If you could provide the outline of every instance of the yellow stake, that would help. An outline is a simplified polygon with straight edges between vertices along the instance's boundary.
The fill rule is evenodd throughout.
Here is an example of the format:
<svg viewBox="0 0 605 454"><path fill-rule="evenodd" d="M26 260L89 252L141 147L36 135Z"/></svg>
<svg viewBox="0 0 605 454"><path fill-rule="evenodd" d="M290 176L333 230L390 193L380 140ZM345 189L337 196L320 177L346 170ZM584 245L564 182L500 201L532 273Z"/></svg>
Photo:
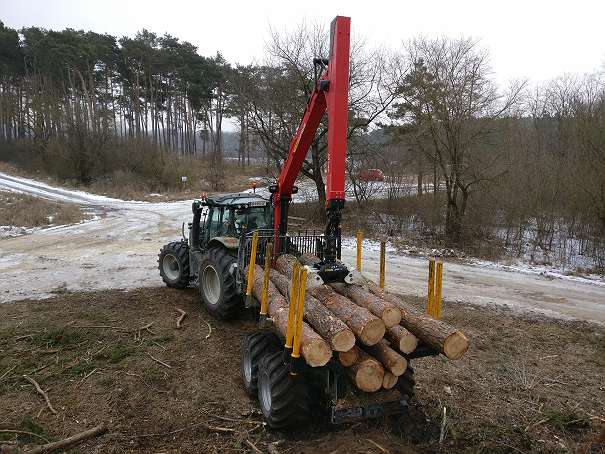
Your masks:
<svg viewBox="0 0 605 454"><path fill-rule="evenodd" d="M429 261L429 268L428 287L427 310L428 316L434 317L434 285L435 281L434 277L435 273L435 261L432 257Z"/></svg>
<svg viewBox="0 0 605 454"><path fill-rule="evenodd" d="M435 300L434 319L440 320L441 316L442 294L442 281L443 261L438 261L436 267L436 281Z"/></svg>
<svg viewBox="0 0 605 454"><path fill-rule="evenodd" d="M386 247L386 243L383 239L380 243L380 276L379 285L381 289L384 289L385 283L385 263Z"/></svg>
<svg viewBox="0 0 605 454"><path fill-rule="evenodd" d="M302 331L304 311L304 304L305 298L308 269L307 265L301 269L300 275L298 296L296 328L294 339L292 355L290 355L294 358L300 358L300 348Z"/></svg>
<svg viewBox="0 0 605 454"><path fill-rule="evenodd" d="M249 263L249 268L247 282L246 298L248 306L250 304L253 287L254 276L254 272L256 259L258 240L258 231L255 231L252 238L251 253Z"/></svg>
<svg viewBox="0 0 605 454"><path fill-rule="evenodd" d="M358 230L357 235L357 271L361 272L362 270L362 250L363 232Z"/></svg>
<svg viewBox="0 0 605 454"><path fill-rule="evenodd" d="M287 329L285 343L285 347L289 349L292 348L292 344L295 332L295 324L297 305L297 296L299 287L298 282L300 274L300 264L296 262L293 268L291 288L290 291L288 319Z"/></svg>
<svg viewBox="0 0 605 454"><path fill-rule="evenodd" d="M265 253L264 276L261 302L260 315L265 316L267 315L268 305L268 291L270 270L271 266L272 254L272 244L267 242Z"/></svg>

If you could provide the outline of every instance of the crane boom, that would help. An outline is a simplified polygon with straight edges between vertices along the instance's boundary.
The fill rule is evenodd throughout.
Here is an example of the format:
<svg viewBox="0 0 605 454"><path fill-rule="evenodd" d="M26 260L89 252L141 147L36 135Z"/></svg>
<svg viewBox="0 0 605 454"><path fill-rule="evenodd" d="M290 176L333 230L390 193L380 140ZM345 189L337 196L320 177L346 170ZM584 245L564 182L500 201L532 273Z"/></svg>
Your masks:
<svg viewBox="0 0 605 454"><path fill-rule="evenodd" d="M326 69L318 79L308 103L302 120L290 143L288 156L275 186L271 188L273 194L274 226L277 244L279 236L283 237L287 232L288 209L294 189L294 184L301 170L307 154L323 116L328 111L328 152L326 186L326 213L327 221L325 234L324 257L321 272L326 275L330 274L330 280L341 278L349 272L336 263L340 233L341 212L345 202L345 175L348 114L349 65L350 43L350 17L338 16L331 22L330 33L330 55L328 61L316 59L313 64L319 64Z"/></svg>

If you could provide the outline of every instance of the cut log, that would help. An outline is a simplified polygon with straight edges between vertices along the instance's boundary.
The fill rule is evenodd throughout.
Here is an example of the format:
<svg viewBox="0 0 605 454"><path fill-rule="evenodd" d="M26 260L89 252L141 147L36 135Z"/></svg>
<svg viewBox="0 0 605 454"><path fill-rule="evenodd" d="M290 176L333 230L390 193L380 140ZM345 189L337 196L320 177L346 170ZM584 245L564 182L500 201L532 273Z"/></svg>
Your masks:
<svg viewBox="0 0 605 454"><path fill-rule="evenodd" d="M367 286L372 293L396 305L400 308L402 315L401 325L421 340L425 342L430 346L450 359L460 359L468 349L469 345L469 341L463 333L445 322L431 318L424 314L420 313L404 302L402 298L384 291L377 285L371 281L367 280Z"/></svg>
<svg viewBox="0 0 605 454"><path fill-rule="evenodd" d="M301 341L301 352L304 359L307 364L312 367L319 367L325 365L332 358L332 351L328 343L307 324L303 322ZM269 282L268 297L268 313L272 320L275 328L284 338L286 334L288 318L288 303L272 282ZM257 300L261 300L263 281L263 269L258 265L256 265L253 289L253 294Z"/></svg>
<svg viewBox="0 0 605 454"><path fill-rule="evenodd" d="M383 338L385 331L385 326L383 321L372 314L366 309L357 305L347 298L337 293L328 286L324 285L308 290L309 294L315 298L322 304L329 309L331 313L344 322L364 345L373 345ZM294 256L282 255L276 261L276 269L287 277L291 279L292 275L292 267L295 260Z"/></svg>
<svg viewBox="0 0 605 454"><path fill-rule="evenodd" d="M382 319L385 324L386 328L390 328L399 324L402 316L400 311L397 306L369 292L359 285L337 284L332 284L331 287L335 289L338 293L348 298L358 305L367 309L376 316Z"/></svg>
<svg viewBox="0 0 605 454"><path fill-rule="evenodd" d="M402 356L390 347L387 341L383 339L375 345L370 347L366 347L366 351L374 358L379 361L386 369L396 376L402 375L405 371L407 367L407 360Z"/></svg>
<svg viewBox="0 0 605 454"><path fill-rule="evenodd" d="M374 392L382 388L385 371L381 364L376 360L360 349L357 348L358 360L348 368L346 370L350 378L359 389L366 392Z"/></svg>
<svg viewBox="0 0 605 454"><path fill-rule="evenodd" d="M398 377L386 370L383 379L383 383L382 387L385 389L392 389L396 384L398 380Z"/></svg>
<svg viewBox="0 0 605 454"><path fill-rule="evenodd" d="M315 298L307 293L305 299L304 312L304 316L306 320L316 331L325 340L329 342L333 350L339 352L345 352L352 349L355 343L355 336L345 323L334 315L322 304ZM291 283L289 279L284 275L274 270L270 270L270 276L271 282L276 286L283 296L287 296L289 292Z"/></svg>
<svg viewBox="0 0 605 454"><path fill-rule="evenodd" d="M345 367L349 367L358 361L358 348L355 346L349 350L345 352L339 352L338 357L340 364Z"/></svg>
<svg viewBox="0 0 605 454"><path fill-rule="evenodd" d="M388 329L385 334L385 338L390 342L392 346L400 351L405 354L411 353L417 348L418 342L418 338L405 328L399 325L393 327Z"/></svg>
<svg viewBox="0 0 605 454"><path fill-rule="evenodd" d="M362 344L369 346L376 344L379 340L383 338L386 329L383 321L369 312L368 310L357 305L347 298L335 292L328 286L322 286L312 290L312 295L348 326Z"/></svg>

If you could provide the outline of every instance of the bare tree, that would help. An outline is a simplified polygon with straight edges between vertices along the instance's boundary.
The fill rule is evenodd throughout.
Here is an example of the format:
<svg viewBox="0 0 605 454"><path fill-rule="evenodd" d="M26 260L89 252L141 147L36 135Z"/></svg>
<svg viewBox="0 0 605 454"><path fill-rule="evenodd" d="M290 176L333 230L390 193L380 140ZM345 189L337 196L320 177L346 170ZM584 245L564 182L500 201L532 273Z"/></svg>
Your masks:
<svg viewBox="0 0 605 454"><path fill-rule="evenodd" d="M429 160L437 166L444 180L447 196L446 219L446 238L453 243L459 242L470 192L481 183L493 180L502 169L498 166L500 155L495 147L490 146L494 138L496 121L511 114L521 97L525 83L514 83L506 93L500 93L491 77L487 52L479 48L476 41L469 39L430 39L420 38L409 42L400 61L401 75L397 102L392 114L408 132L416 135L416 143Z"/></svg>

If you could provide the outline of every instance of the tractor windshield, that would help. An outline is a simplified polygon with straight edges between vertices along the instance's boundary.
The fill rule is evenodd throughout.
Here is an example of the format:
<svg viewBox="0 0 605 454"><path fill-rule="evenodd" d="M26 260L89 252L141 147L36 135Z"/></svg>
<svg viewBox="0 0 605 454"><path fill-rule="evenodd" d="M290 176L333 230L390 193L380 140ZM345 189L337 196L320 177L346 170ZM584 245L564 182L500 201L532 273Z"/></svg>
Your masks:
<svg viewBox="0 0 605 454"><path fill-rule="evenodd" d="M236 214L235 224L239 233L243 229L250 231L261 229L266 229L271 228L270 210L267 205L263 207L251 207L243 211Z"/></svg>

